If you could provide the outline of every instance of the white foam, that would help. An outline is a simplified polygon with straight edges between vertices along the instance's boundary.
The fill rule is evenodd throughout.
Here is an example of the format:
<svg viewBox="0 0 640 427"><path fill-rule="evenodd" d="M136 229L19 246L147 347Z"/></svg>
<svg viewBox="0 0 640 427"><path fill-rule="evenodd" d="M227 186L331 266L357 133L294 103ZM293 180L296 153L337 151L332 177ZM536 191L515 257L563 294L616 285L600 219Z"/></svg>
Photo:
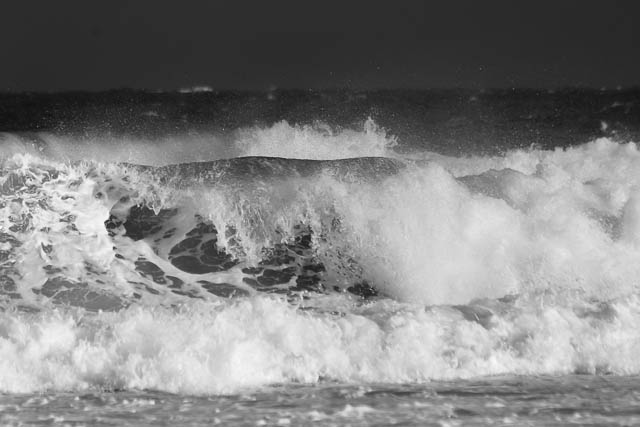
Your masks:
<svg viewBox="0 0 640 427"><path fill-rule="evenodd" d="M196 85L196 86L181 88L177 91L182 94L197 93L204 93L213 92L213 88L209 86L203 85Z"/></svg>
<svg viewBox="0 0 640 427"><path fill-rule="evenodd" d="M93 314L56 310L39 302L31 291L47 280L41 267L48 263L65 268L65 273L86 281L84 262L104 267L103 285L117 295L128 295L127 279L144 280L132 271L131 260L116 260L102 224L122 193L96 199L97 191L124 171L123 167L90 163L71 166L29 155L16 156L2 165L27 177L20 195L7 194L1 218L29 217L31 231L13 234L24 239L20 248L9 247L17 261L20 292L43 311L33 315L7 310L0 314L0 390L10 392L95 388L146 388L185 393L228 393L280 382L316 382L322 378L345 382L408 382L502 374L562 374L574 372L640 374L639 294L640 260L640 153L637 146L603 139L565 150L523 150L492 158L440 158L410 166L396 175L372 180L340 180L330 175L209 187L202 181L188 188L173 189L141 173L117 184L160 206L187 206L210 217L216 225L234 225L243 252L257 256L262 248L294 237L294 228L300 221L312 227L317 258L326 266L325 283L349 286L364 279L391 298L366 305L356 305L344 294L314 298L304 303L342 313L338 315L316 310L301 310L281 300L258 295L236 301L211 301L183 305L181 309L165 308L184 299L162 300L145 299L120 312ZM60 218L72 213L77 230L70 232ZM143 253L144 241L131 245L131 254ZM497 299L506 295L518 296L512 304ZM53 243L54 251L49 254L41 246ZM467 308L453 308L452 304L470 304Z"/></svg>
<svg viewBox="0 0 640 427"><path fill-rule="evenodd" d="M640 155L635 144L618 144L604 139L585 145L565 150L510 153L500 161L513 169L492 170L496 159L465 159L475 176L449 172L447 162L412 167L383 180L344 182L329 176L290 179L266 183L259 180L229 187L197 185L177 190L141 178L126 185L157 206L190 206L193 211L207 215L218 227L232 226L241 245L234 248L221 238L218 244L253 263L259 261L262 248L294 238L294 229L301 221L313 229L316 255L327 266L326 283L347 287L363 279L395 299L433 304L463 304L475 299L546 290L580 289L595 298L610 298L636 293L640 251ZM92 264L103 265L96 258L112 259L113 253L102 226L115 202L91 202L97 182L87 181L87 189L59 190L52 183L45 186L60 216L66 210L74 213L80 234L78 242L67 247L80 248L66 265L76 265L76 259L90 259ZM81 169L70 168L61 189L83 174ZM80 191L83 195L61 201L65 191ZM56 246L64 247L69 234L60 234ZM123 171L117 168L103 172L110 177ZM49 213L43 212L40 227L45 227ZM41 239L54 237L42 234Z"/></svg>
<svg viewBox="0 0 640 427"><path fill-rule="evenodd" d="M176 311L158 308L133 308L114 314L101 313L94 317L55 311L35 315L0 313L0 389L4 392L30 392L48 390L80 390L90 388L149 389L192 394L231 393L275 383L314 383L322 379L343 382L382 382L399 383L502 374L563 374L575 372L609 372L621 374L639 374L640 368L637 353L640 348L640 338L636 326L640 318L640 308L636 300L615 304L610 308L617 314L609 319L585 315L585 310L562 306L530 307L494 316L488 329L473 321L465 320L457 310L443 307L426 310L422 307L381 303L361 309L355 308L344 316L298 310L285 302L262 296L226 304L199 303Z"/></svg>
<svg viewBox="0 0 640 427"><path fill-rule="evenodd" d="M599 298L627 294L637 291L636 279L639 275L637 236L638 218L634 192L626 191L626 182L620 188L608 180L596 184L591 181L581 182L563 170L549 168L531 176L507 171L497 174L496 180L482 180L472 189L454 178L437 164L389 178L384 184L350 192L338 202L336 209L344 220L339 238L363 267L365 279L397 298L434 304L465 303L478 297L493 297L539 289L580 288Z"/></svg>
<svg viewBox="0 0 640 427"><path fill-rule="evenodd" d="M301 221L310 225L316 234L317 254L327 267L330 282L348 285L363 279L394 298L431 304L450 304L467 303L473 299L549 289L581 289L597 299L636 293L640 266L636 261L640 255L640 219L637 191L640 175L634 165L639 157L635 144L619 145L606 140L593 143L566 151L534 152L525 164L514 161L524 154L519 153L502 161L515 169L491 170L476 175L457 178L441 165L434 163L413 167L379 182L342 182L327 176L310 181L294 180L256 188L225 190L215 189L195 198L216 224L229 224L236 228L245 253L258 255L263 248L293 236L293 227Z"/></svg>

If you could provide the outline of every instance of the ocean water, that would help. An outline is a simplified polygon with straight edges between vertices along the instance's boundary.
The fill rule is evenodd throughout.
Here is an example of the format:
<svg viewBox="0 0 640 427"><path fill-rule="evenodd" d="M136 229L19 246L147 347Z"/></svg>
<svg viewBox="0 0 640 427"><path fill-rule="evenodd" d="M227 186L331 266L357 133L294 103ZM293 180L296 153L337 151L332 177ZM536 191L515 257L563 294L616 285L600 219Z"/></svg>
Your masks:
<svg viewBox="0 0 640 427"><path fill-rule="evenodd" d="M125 423L187 425L632 425L640 422L640 331L640 201L639 96L636 92L454 93L335 93L308 95L296 93L228 95L121 93L112 94L4 95L0 106L0 423L10 425L35 424L108 425ZM237 105L255 105L248 114Z"/></svg>

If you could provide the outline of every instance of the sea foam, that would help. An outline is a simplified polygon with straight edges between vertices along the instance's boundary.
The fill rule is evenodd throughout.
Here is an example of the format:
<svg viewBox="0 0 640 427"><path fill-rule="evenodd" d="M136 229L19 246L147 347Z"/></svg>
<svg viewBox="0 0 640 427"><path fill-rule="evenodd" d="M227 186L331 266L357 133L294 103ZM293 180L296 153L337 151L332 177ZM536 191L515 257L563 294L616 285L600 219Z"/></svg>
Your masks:
<svg viewBox="0 0 640 427"><path fill-rule="evenodd" d="M565 149L509 151L500 156L448 157L428 152L402 154L394 149L396 140L369 122L361 132L281 124L238 131L233 138L193 145L187 137L180 151L162 154L164 143L118 142L103 148L95 141L74 152L77 140L58 136L30 142L16 135L5 135L2 151L0 246L0 390L11 392L92 389L148 389L195 394L230 393L276 383L315 383L320 381L400 383L501 374L638 373L638 288L640 245L640 152L635 144L601 139ZM207 266L175 262L178 253L210 260ZM202 162L158 167L180 159ZM297 157L307 160L241 156ZM220 161L221 152L234 158Z"/></svg>
<svg viewBox="0 0 640 427"><path fill-rule="evenodd" d="M484 326L458 309L449 307L423 307L382 302L363 307L353 307L346 313L308 312L276 299L262 296L229 303L202 303L173 309L135 307L116 313L102 313L92 316L54 311L36 315L5 313L0 315L0 389L6 392L29 392L50 390L121 389L146 389L193 394L235 393L269 384L332 381L347 383L401 383L502 374L543 374L594 373L639 374L640 365L636 356L640 343L636 326L640 318L640 307L637 300L615 303L605 307L585 304L572 307L540 304L505 308L505 313L494 315Z"/></svg>

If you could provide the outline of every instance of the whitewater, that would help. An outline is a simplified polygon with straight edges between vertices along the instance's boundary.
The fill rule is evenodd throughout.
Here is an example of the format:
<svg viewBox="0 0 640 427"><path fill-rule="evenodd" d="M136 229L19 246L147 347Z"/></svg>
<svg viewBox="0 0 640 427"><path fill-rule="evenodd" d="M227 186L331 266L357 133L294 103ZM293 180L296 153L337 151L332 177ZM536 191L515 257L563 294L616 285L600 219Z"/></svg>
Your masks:
<svg viewBox="0 0 640 427"><path fill-rule="evenodd" d="M69 422L173 422L185 424L246 423L255 425L409 423L483 424L493 419L508 423L579 423L581 411L591 411L591 420L611 423L611 406L594 404L598 392L617 402L626 423L637 419L635 376L640 374L640 162L640 151L633 141L602 137L562 148L520 147L490 154L443 154L424 147L402 145L397 137L370 118L355 129L322 124L298 125L283 121L240 128L229 134L166 135L159 138L0 133L0 405L4 424L50 420L36 409L42 407ZM76 414L90 409L97 419L83 418ZM548 409L555 400L565 411ZM522 397L536 395L542 400L528 402Z"/></svg>

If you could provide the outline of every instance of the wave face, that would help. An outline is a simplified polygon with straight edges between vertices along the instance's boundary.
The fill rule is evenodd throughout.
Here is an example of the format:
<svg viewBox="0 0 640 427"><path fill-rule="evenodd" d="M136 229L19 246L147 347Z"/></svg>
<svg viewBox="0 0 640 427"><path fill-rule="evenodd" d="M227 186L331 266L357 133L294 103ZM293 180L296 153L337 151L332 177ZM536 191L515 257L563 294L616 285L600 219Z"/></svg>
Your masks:
<svg viewBox="0 0 640 427"><path fill-rule="evenodd" d="M511 150L500 156L448 157L424 150L396 151L397 141L369 119L361 130L336 130L325 125L293 126L286 123L241 129L224 138L185 137L159 140L85 139L40 134L25 136L4 133L0 150L0 391L7 392L100 389L146 389L195 394L229 393L270 384L325 381L402 383L501 374L610 373L640 375L638 323L640 319L640 152L634 143L619 143L605 138L559 150Z"/></svg>

